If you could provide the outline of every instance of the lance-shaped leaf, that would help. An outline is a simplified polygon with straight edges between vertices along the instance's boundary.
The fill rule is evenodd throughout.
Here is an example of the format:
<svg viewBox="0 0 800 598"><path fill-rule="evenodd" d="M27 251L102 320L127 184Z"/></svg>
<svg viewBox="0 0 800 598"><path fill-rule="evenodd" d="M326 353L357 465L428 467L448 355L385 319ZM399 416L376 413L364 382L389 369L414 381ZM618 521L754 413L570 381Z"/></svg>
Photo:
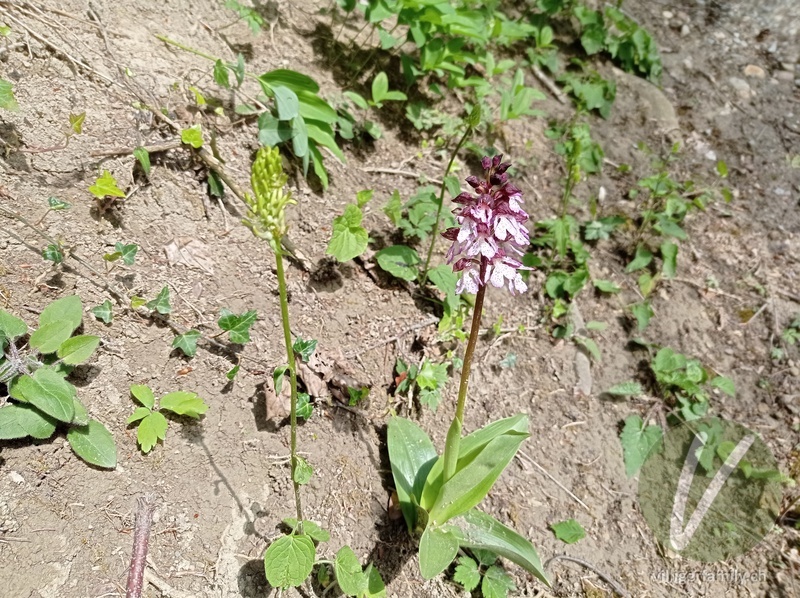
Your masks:
<svg viewBox="0 0 800 598"><path fill-rule="evenodd" d="M74 415L74 404L73 399L76 394L75 388L60 375L48 367L42 367L35 371L32 376L25 375L20 378L11 390L12 396L26 402L30 403L44 413L60 421L67 423L72 422Z"/></svg>
<svg viewBox="0 0 800 598"><path fill-rule="evenodd" d="M476 509L472 509L463 515L454 519L450 522L457 531L453 532L462 548L477 549L488 551L512 561L532 574L548 586L550 586L538 555L532 544L525 538L510 528L504 525L491 516Z"/></svg>
<svg viewBox="0 0 800 598"><path fill-rule="evenodd" d="M100 341L99 337L91 335L79 335L68 339L59 346L57 352L57 356L62 359L63 363L70 365L80 364L91 356L99 345Z"/></svg>
<svg viewBox="0 0 800 598"><path fill-rule="evenodd" d="M416 506L420 502L422 491L430 470L438 458L432 442L425 432L415 423L405 418L395 417L389 421L387 431L387 442L392 472L401 509L409 529L414 530L417 516Z"/></svg>

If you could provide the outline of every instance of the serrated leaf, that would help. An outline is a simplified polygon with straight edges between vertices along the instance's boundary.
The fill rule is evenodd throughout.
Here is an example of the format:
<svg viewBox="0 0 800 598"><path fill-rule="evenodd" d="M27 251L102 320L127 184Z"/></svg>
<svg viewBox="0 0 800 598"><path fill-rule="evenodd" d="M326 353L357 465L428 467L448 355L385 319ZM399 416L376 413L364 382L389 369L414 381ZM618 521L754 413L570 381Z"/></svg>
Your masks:
<svg viewBox="0 0 800 598"><path fill-rule="evenodd" d="M275 588L285 588L299 586L306 580L312 571L315 559L315 547L311 538L305 535L291 535L281 537L269 546L264 557L265 573L268 583Z"/></svg>
<svg viewBox="0 0 800 598"><path fill-rule="evenodd" d="M115 245L115 252L120 254L121 259L125 265L133 265L135 261L135 257L138 251L139 246L135 244L123 244L118 241Z"/></svg>
<svg viewBox="0 0 800 598"><path fill-rule="evenodd" d="M151 166L150 160L149 153L144 147L138 147L134 149L133 154L140 164L145 175L149 177Z"/></svg>
<svg viewBox="0 0 800 598"><path fill-rule="evenodd" d="M466 591L471 592L478 587L481 580L481 575L477 563L471 558L465 556L459 557L453 578L454 581L464 587Z"/></svg>
<svg viewBox="0 0 800 598"><path fill-rule="evenodd" d="M345 545L336 553L334 565L336 580L342 592L348 596L361 597L367 589L368 579L364 574L360 563L357 557L351 548Z"/></svg>
<svg viewBox="0 0 800 598"><path fill-rule="evenodd" d="M584 538L586 534L584 528L574 519L570 519L554 524L550 526L558 539L567 544L572 544Z"/></svg>
<svg viewBox="0 0 800 598"><path fill-rule="evenodd" d="M63 263L64 259L64 255L62 249L59 245L55 244L48 244L42 251L42 256L45 260L53 262L54 264L58 264Z"/></svg>
<svg viewBox="0 0 800 598"><path fill-rule="evenodd" d="M662 430L659 426L651 425L645 427L643 420L639 415L632 415L625 419L624 427L620 435L627 478L636 474L644 463L648 455L662 440Z"/></svg>
<svg viewBox="0 0 800 598"><path fill-rule="evenodd" d="M146 385L142 384L138 385L132 385L130 388L131 395L147 408L153 410L155 403L155 397L152 390Z"/></svg>
<svg viewBox="0 0 800 598"><path fill-rule="evenodd" d="M38 439L47 439L54 433L57 421L43 413L31 405L10 403L0 409L0 440L6 440L22 438L29 436Z"/></svg>
<svg viewBox="0 0 800 598"><path fill-rule="evenodd" d="M137 441L141 449L145 453L150 452L157 443L159 439L164 441L168 425L166 418L158 411L154 411L141 420L137 429Z"/></svg>
<svg viewBox="0 0 800 598"><path fill-rule="evenodd" d="M192 392L176 391L167 394L160 399L159 406L160 410L168 410L179 415L191 417L197 419L207 411L209 407L198 395Z"/></svg>
<svg viewBox="0 0 800 598"><path fill-rule="evenodd" d="M643 394L642 386L638 382L630 381L614 385L603 393L617 396L626 396L637 397Z"/></svg>
<svg viewBox="0 0 800 598"><path fill-rule="evenodd" d="M88 188L89 192L99 199L102 199L108 196L124 198L125 194L117 185L117 181L108 170L104 170L100 177L98 177L93 185Z"/></svg>
<svg viewBox="0 0 800 598"><path fill-rule="evenodd" d="M91 335L79 335L68 339L59 346L57 351L57 355L65 364L74 365L81 363L90 357L99 345L100 341L99 337Z"/></svg>
<svg viewBox="0 0 800 598"><path fill-rule="evenodd" d="M300 485L304 485L309 482L313 474L313 467L304 459L298 456L296 459L296 466L293 473L293 481Z"/></svg>
<svg viewBox="0 0 800 598"><path fill-rule="evenodd" d="M11 393L13 397L21 399L31 404L45 414L53 418L66 423L72 422L74 415L74 405L73 400L77 390L60 375L48 367L41 367L34 372L32 376L24 375L19 378L13 387Z"/></svg>
<svg viewBox="0 0 800 598"><path fill-rule="evenodd" d="M170 303L170 295L168 286L164 286L155 299L148 302L144 305L149 309L154 310L163 315L169 314L172 310Z"/></svg>
<svg viewBox="0 0 800 598"><path fill-rule="evenodd" d="M194 330L190 330L185 333L177 336L173 339L172 348L176 348L183 352L188 357L193 357L197 351L197 342L201 335L200 331Z"/></svg>
<svg viewBox="0 0 800 598"><path fill-rule="evenodd" d="M641 245L637 247L635 257L624 270L629 273L644 268L649 265L653 258L652 251Z"/></svg>
<svg viewBox="0 0 800 598"><path fill-rule="evenodd" d="M230 87L228 67L226 65L221 59L216 59L213 70L213 77L216 83L222 87L229 89Z"/></svg>
<svg viewBox="0 0 800 598"><path fill-rule="evenodd" d="M115 468L117 463L117 453L113 436L104 425L95 420L90 420L86 426L72 427L67 431L67 439L74 453L88 463L99 467L111 469Z"/></svg>
<svg viewBox="0 0 800 598"><path fill-rule="evenodd" d="M203 139L201 126L198 124L182 130L180 135L182 143L190 146L196 149L200 148L203 144Z"/></svg>
<svg viewBox="0 0 800 598"><path fill-rule="evenodd" d="M726 394L731 397L735 397L736 391L734 382L729 378L722 376L718 376L709 381L709 383L711 386L719 389Z"/></svg>
<svg viewBox="0 0 800 598"><path fill-rule="evenodd" d="M22 320L3 310L0 310L0 348L2 348L2 338L12 340L27 333L28 329L26 323Z"/></svg>
<svg viewBox="0 0 800 598"><path fill-rule="evenodd" d="M82 127L85 120L86 114L85 112L78 114L70 114L69 119L70 127L73 132L78 135L82 133Z"/></svg>
<svg viewBox="0 0 800 598"><path fill-rule="evenodd" d="M356 205L350 203L346 207L343 215L334 218L332 235L326 253L334 257L340 262L345 262L360 255L366 250L369 240L368 232L361 225L363 215L361 209Z"/></svg>
<svg viewBox="0 0 800 598"><path fill-rule="evenodd" d="M47 200L48 205L49 209L56 211L65 210L70 208L71 204L58 198L54 196L50 196Z"/></svg>
<svg viewBox="0 0 800 598"><path fill-rule="evenodd" d="M481 592L484 598L506 598L509 592L516 590L516 587L512 578L505 570L496 565L492 565L487 570L484 575L481 585Z"/></svg>
<svg viewBox="0 0 800 598"><path fill-rule="evenodd" d="M401 245L392 245L381 250L375 254L375 258L378 264L382 269L398 278L408 281L412 281L416 279L418 275L418 268L416 267L420 262L419 256L415 250L407 246Z"/></svg>
<svg viewBox="0 0 800 598"><path fill-rule="evenodd" d="M147 417L152 411L146 407L137 407L133 414L126 420L126 424L129 425Z"/></svg>
<svg viewBox="0 0 800 598"><path fill-rule="evenodd" d="M19 106L13 92L13 87L10 82L0 78L0 108L2 108L11 111L19 111Z"/></svg>
<svg viewBox="0 0 800 598"><path fill-rule="evenodd" d="M249 310L240 315L236 315L230 310L223 308L219 319L218 324L222 330L229 332L229 338L232 343L241 344L247 344L250 340L250 330L257 318L257 310Z"/></svg>
<svg viewBox="0 0 800 598"><path fill-rule="evenodd" d="M101 305L91 308L90 312L99 320L107 324L111 323L113 319L113 307L111 302L107 298Z"/></svg>

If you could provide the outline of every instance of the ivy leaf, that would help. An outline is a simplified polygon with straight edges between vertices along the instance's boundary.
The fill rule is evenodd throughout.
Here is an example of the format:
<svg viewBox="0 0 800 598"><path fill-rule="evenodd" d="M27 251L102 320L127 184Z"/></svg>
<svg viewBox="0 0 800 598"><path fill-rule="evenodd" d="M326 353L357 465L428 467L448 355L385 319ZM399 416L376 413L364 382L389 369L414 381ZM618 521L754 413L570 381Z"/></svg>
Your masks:
<svg viewBox="0 0 800 598"><path fill-rule="evenodd" d="M471 592L478 587L481 579L480 571L476 562L471 558L464 556L458 558L458 564L456 567L453 579L454 581L464 587L467 592Z"/></svg>
<svg viewBox="0 0 800 598"><path fill-rule="evenodd" d="M64 260L64 255L62 250L60 246L55 244L48 244L42 251L42 258L55 264L61 264Z"/></svg>
<svg viewBox="0 0 800 598"><path fill-rule="evenodd" d="M313 474L313 467L304 459L298 456L296 459L296 467L293 473L293 481L300 485L304 485L309 482Z"/></svg>
<svg viewBox="0 0 800 598"><path fill-rule="evenodd" d="M169 286L164 286L155 299L148 302L144 305L149 309L154 310L163 315L166 315L170 313L172 309L169 299Z"/></svg>
<svg viewBox="0 0 800 598"><path fill-rule="evenodd" d="M181 131L181 142L188 145L196 149L200 148L203 144L202 130L200 125L198 124Z"/></svg>
<svg viewBox="0 0 800 598"><path fill-rule="evenodd" d="M264 557L265 573L268 583L275 588L285 588L299 586L307 579L311 572L315 561L315 547L311 538L305 535L296 534L281 537L269 546Z"/></svg>
<svg viewBox="0 0 800 598"><path fill-rule="evenodd" d="M195 356L197 349L197 342L201 335L200 331L194 330L190 330L185 333L174 338L172 344L172 348L180 349L187 357L191 357Z"/></svg>
<svg viewBox="0 0 800 598"><path fill-rule="evenodd" d="M1 78L0 79L0 108L2 108L14 112L20 109L13 92L13 87L11 83Z"/></svg>
<svg viewBox="0 0 800 598"><path fill-rule="evenodd" d="M306 393L299 392L298 394L296 406L296 416L307 421L311 416L313 412L313 405L310 401L310 396Z"/></svg>
<svg viewBox="0 0 800 598"><path fill-rule="evenodd" d="M207 411L209 407L198 395L192 392L177 391L166 394L160 401L160 409L171 411L178 415L191 417L197 419Z"/></svg>
<svg viewBox="0 0 800 598"><path fill-rule="evenodd" d="M105 426L96 420L90 420L87 425L72 427L67 431L67 440L74 453L88 463L103 468L113 469L117 466L117 453L113 436Z"/></svg>
<svg viewBox="0 0 800 598"><path fill-rule="evenodd" d="M293 344L293 350L304 362L308 362L315 351L318 343L318 341L314 339L304 340L300 337L298 337Z"/></svg>
<svg viewBox="0 0 800 598"><path fill-rule="evenodd" d="M115 245L115 253L118 253L124 264L129 266L134 264L136 255L140 246L133 244L123 244L118 241Z"/></svg>
<svg viewBox="0 0 800 598"><path fill-rule="evenodd" d="M361 209L356 205L350 204L346 206L343 216L336 216L333 221L333 232L326 253L334 257L340 262L345 262L360 255L366 250L369 240L368 232L361 225L363 216Z"/></svg>
<svg viewBox="0 0 800 598"><path fill-rule="evenodd" d="M168 425L166 418L159 411L154 411L142 419L137 430L137 440L143 452L147 453L151 451L157 443L159 439L164 441Z"/></svg>
<svg viewBox="0 0 800 598"><path fill-rule="evenodd" d="M108 196L124 198L125 194L117 185L117 181L108 170L104 170L101 176L97 178L94 184L89 187L89 192L93 194L97 199L102 199Z"/></svg>
<svg viewBox="0 0 800 598"><path fill-rule="evenodd" d="M662 430L659 426L651 425L645 427L643 420L639 415L632 415L625 419L624 427L620 435L627 478L636 474L644 463L648 455L662 440Z"/></svg>
<svg viewBox="0 0 800 598"><path fill-rule="evenodd" d="M229 338L232 343L239 344L247 344L250 340L250 336L249 332L257 317L257 310L249 310L241 315L237 315L228 309L224 308L220 311L221 315L218 320L218 324L222 330L229 332Z"/></svg>
<svg viewBox="0 0 800 598"><path fill-rule="evenodd" d="M421 261L416 251L408 246L402 245L392 245L383 249L376 253L375 258L377 262L382 269L398 278L408 281L412 281L416 279L418 275L418 268L416 267Z"/></svg>
<svg viewBox="0 0 800 598"><path fill-rule="evenodd" d="M585 529L574 519L569 519L567 520L553 524L550 526L558 539L567 544L573 544L585 537Z"/></svg>
<svg viewBox="0 0 800 598"><path fill-rule="evenodd" d="M151 166L149 154L148 150L141 146L134 149L133 154L138 161L144 171L145 175L149 177Z"/></svg>
<svg viewBox="0 0 800 598"><path fill-rule="evenodd" d="M85 112L76 115L72 114L69 115L70 129L76 134L80 135L82 132L82 127L85 120L86 114Z"/></svg>

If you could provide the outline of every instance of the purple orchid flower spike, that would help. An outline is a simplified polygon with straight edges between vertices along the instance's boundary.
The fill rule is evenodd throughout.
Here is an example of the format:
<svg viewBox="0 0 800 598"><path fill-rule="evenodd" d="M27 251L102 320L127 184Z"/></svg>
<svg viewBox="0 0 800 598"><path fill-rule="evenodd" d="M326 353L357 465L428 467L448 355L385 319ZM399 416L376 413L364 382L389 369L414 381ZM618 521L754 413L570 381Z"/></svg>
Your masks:
<svg viewBox="0 0 800 598"><path fill-rule="evenodd" d="M525 227L528 217L522 206L523 199L521 191L508 181L507 170L511 164L502 162L502 155L484 157L481 162L484 172L483 180L471 175L465 180L474 190L474 194L462 193L453 201L461 205L453 210L459 225L445 231L441 234L453 243L447 254L448 263L453 263L453 271L462 273L455 289L457 293L467 292L473 294L488 283L497 288L507 287L512 294L525 292L528 288L521 276L521 271L531 269L524 266L520 260L530 243L529 233Z"/></svg>

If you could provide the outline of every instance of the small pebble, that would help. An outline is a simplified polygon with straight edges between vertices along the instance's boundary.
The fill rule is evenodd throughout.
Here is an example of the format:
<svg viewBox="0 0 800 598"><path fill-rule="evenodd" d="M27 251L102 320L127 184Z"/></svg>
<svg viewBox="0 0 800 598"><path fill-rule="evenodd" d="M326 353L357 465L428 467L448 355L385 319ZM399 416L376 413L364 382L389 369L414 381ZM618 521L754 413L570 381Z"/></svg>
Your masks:
<svg viewBox="0 0 800 598"><path fill-rule="evenodd" d="M749 84L744 80L737 77L730 77L728 80L731 86L737 93L741 99L748 99L751 94L751 90Z"/></svg>
<svg viewBox="0 0 800 598"><path fill-rule="evenodd" d="M766 77L766 73L763 68L756 65L748 64L743 71L745 76L754 78L763 79Z"/></svg>
<svg viewBox="0 0 800 598"><path fill-rule="evenodd" d="M670 11L663 11L662 14L663 18L667 20L669 20L673 18L674 14Z"/></svg>
<svg viewBox="0 0 800 598"><path fill-rule="evenodd" d="M683 24L681 28L680 33L681 37L685 37L689 35L690 31L690 29L688 25L687 24Z"/></svg>
<svg viewBox="0 0 800 598"><path fill-rule="evenodd" d="M794 73L790 71L786 70L777 70L773 75L777 80L782 81L786 81L791 82L794 78Z"/></svg>

